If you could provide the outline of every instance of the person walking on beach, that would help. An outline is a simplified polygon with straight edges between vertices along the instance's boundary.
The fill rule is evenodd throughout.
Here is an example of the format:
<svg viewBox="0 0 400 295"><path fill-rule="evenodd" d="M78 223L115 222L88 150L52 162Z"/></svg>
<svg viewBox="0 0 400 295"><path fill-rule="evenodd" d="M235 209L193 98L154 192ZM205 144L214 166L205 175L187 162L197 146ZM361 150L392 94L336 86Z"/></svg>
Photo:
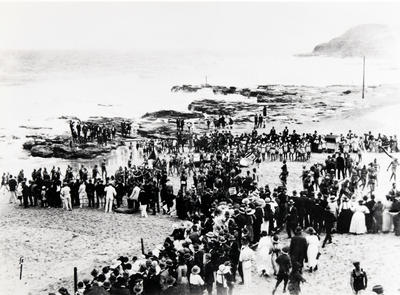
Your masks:
<svg viewBox="0 0 400 295"><path fill-rule="evenodd" d="M252 282L252 260L254 260L254 252L249 246L249 242L246 240L242 243L243 245L240 253L239 260L242 264L243 274L243 281L244 285L249 286L251 286Z"/></svg>
<svg viewBox="0 0 400 295"><path fill-rule="evenodd" d="M283 247L280 255L277 257L276 262L279 267L279 269L277 275L277 281L272 293L274 295L278 287L283 280L284 283L283 292L285 293L289 278L289 273L291 266L291 262L290 258L288 254L289 250L289 247Z"/></svg>
<svg viewBox="0 0 400 295"><path fill-rule="evenodd" d="M350 285L352 289L354 294L361 294L361 292L367 288L367 283L368 281L366 272L361 268L360 267L360 262L357 261L353 263L353 264L355 268L352 271L350 275Z"/></svg>
<svg viewBox="0 0 400 295"><path fill-rule="evenodd" d="M302 232L300 227L297 227L295 231L295 236L291 238L290 247L290 256L292 263L298 262L302 269L305 260L307 257L307 246L308 248L306 237L302 236Z"/></svg>
<svg viewBox="0 0 400 295"><path fill-rule="evenodd" d="M67 210L72 211L71 195L71 191L70 187L69 187L67 182L65 182L63 183L63 187L61 190L60 195L64 205L64 209Z"/></svg>
<svg viewBox="0 0 400 295"><path fill-rule="evenodd" d="M336 218L334 214L331 211L329 206L326 206L324 213L324 219L325 229L326 235L323 242L322 247L323 248L325 247L326 243L332 243L332 229L333 229Z"/></svg>
<svg viewBox="0 0 400 295"><path fill-rule="evenodd" d="M301 274L301 267L300 263L294 261L293 265L292 270L289 275L289 277L288 290L290 295L299 295L301 292L300 283L302 283L306 282L306 281Z"/></svg>
<svg viewBox="0 0 400 295"><path fill-rule="evenodd" d="M101 164L101 171L102 179L107 178L107 173L106 164L106 160L104 157L103 160Z"/></svg>
<svg viewBox="0 0 400 295"><path fill-rule="evenodd" d="M147 212L147 208L149 201L149 192L145 190L146 189L142 186L141 185L138 198L138 202L140 206L141 217L147 218L148 216Z"/></svg>
<svg viewBox="0 0 400 295"><path fill-rule="evenodd" d="M389 165L387 169L388 172L390 167L391 167L392 174L391 174L389 182L390 181L393 179L396 183L396 175L398 164L399 166L398 160L399 159L395 158L394 159Z"/></svg>
<svg viewBox="0 0 400 295"><path fill-rule="evenodd" d="M9 195L10 195L9 199L9 203L13 203L13 202L17 203L18 201L17 194L16 189L17 191L17 184L18 186L16 179L11 175L10 174L10 178L8 182Z"/></svg>
<svg viewBox="0 0 400 295"><path fill-rule="evenodd" d="M87 205L87 198L86 185L84 181L81 181L81 183L78 190L79 198L80 209L81 207L82 209L84 205Z"/></svg>
<svg viewBox="0 0 400 295"><path fill-rule="evenodd" d="M107 179L107 183L105 189L104 189L106 197L105 212L106 213L110 213L112 212L112 208L115 196L116 196L116 191L114 187L111 184L108 178Z"/></svg>

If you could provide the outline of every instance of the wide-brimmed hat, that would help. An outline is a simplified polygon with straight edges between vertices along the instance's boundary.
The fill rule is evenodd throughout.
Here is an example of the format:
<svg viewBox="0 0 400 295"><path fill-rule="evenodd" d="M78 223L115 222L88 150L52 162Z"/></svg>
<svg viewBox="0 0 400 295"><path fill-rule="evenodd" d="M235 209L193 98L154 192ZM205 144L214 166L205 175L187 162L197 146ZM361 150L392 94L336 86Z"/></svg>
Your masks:
<svg viewBox="0 0 400 295"><path fill-rule="evenodd" d="M226 240L224 236L219 236L218 238L218 242L222 244L226 243Z"/></svg>
<svg viewBox="0 0 400 295"><path fill-rule="evenodd" d="M255 213L255 210L250 208L249 207L246 211L247 216L248 215L251 215Z"/></svg>
<svg viewBox="0 0 400 295"><path fill-rule="evenodd" d="M174 266L173 265L173 261L171 259L167 259L165 263L168 267Z"/></svg>
<svg viewBox="0 0 400 295"><path fill-rule="evenodd" d="M199 268L196 264L195 267L194 265L191 271L192 274L199 274L200 272L200 266Z"/></svg>
<svg viewBox="0 0 400 295"><path fill-rule="evenodd" d="M312 235L312 234L316 234L316 231L313 229L315 228L309 227L305 230L306 233Z"/></svg>
<svg viewBox="0 0 400 295"><path fill-rule="evenodd" d="M127 263L129 260L129 258L124 256L120 256L117 260L121 261L123 263Z"/></svg>
<svg viewBox="0 0 400 295"><path fill-rule="evenodd" d="M222 273L224 273L225 269L225 265L224 264L220 264L222 265L219 265L218 270Z"/></svg>
<svg viewBox="0 0 400 295"><path fill-rule="evenodd" d="M261 208L265 207L266 203L263 199L259 199L255 201L257 202L255 203L257 207L261 207Z"/></svg>
<svg viewBox="0 0 400 295"><path fill-rule="evenodd" d="M288 254L290 249L288 246L286 246L282 248L282 252L286 254Z"/></svg>
<svg viewBox="0 0 400 295"><path fill-rule="evenodd" d="M207 232L206 235L206 237L210 238L214 238L215 236L213 232Z"/></svg>
<svg viewBox="0 0 400 295"><path fill-rule="evenodd" d="M184 228L188 229L192 228L193 224L191 221L184 221L183 224Z"/></svg>
<svg viewBox="0 0 400 295"><path fill-rule="evenodd" d="M377 294L383 294L384 290L383 291L383 286L379 285L375 285L372 289L372 291L376 293Z"/></svg>
<svg viewBox="0 0 400 295"><path fill-rule="evenodd" d="M288 205L292 205L296 203L291 199L288 201Z"/></svg>
<svg viewBox="0 0 400 295"><path fill-rule="evenodd" d="M57 291L61 294L64 295L69 295L70 294L66 288L62 287Z"/></svg>

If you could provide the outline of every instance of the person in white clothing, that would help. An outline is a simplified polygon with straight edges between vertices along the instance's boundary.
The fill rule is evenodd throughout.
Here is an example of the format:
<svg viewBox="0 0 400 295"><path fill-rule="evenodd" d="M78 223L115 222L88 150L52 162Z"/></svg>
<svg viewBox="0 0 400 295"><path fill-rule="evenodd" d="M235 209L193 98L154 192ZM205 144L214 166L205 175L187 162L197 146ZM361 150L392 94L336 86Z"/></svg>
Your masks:
<svg viewBox="0 0 400 295"><path fill-rule="evenodd" d="M349 232L355 234L365 234L367 231L365 220L365 214L369 214L369 209L364 205L363 204L363 200L359 200L358 203L360 204L353 206L352 210L354 213L351 220L350 228Z"/></svg>
<svg viewBox="0 0 400 295"><path fill-rule="evenodd" d="M83 208L84 205L87 205L88 202L86 201L88 200L86 190L86 186L84 181L82 181L79 187L78 191L80 204L80 208Z"/></svg>
<svg viewBox="0 0 400 295"><path fill-rule="evenodd" d="M63 205L66 211L67 210L72 211L71 196L70 194L71 190L67 183L68 182L64 182L63 186L60 193L61 198L63 201Z"/></svg>
<svg viewBox="0 0 400 295"><path fill-rule="evenodd" d="M108 182L104 190L105 192L106 198L105 213L111 213L112 211L113 202L116 195L116 191L114 187Z"/></svg>
<svg viewBox="0 0 400 295"><path fill-rule="evenodd" d="M243 274L243 282L245 286L251 286L252 284L252 274L251 276L252 270L252 262L254 259L254 252L249 246L249 245L248 241L244 241L243 244L242 248L240 253L239 260L242 264Z"/></svg>
<svg viewBox="0 0 400 295"><path fill-rule="evenodd" d="M140 188L136 183L128 199L128 208L136 210L138 207L138 202L140 190Z"/></svg>
<svg viewBox="0 0 400 295"><path fill-rule="evenodd" d="M258 243L257 252L256 250L257 264L257 268L260 275L261 276L266 275L264 276L269 276L273 274L272 260L271 256L272 252L272 246L273 248L271 237L269 236L268 235L266 231L262 231L261 233L261 237Z"/></svg>
<svg viewBox="0 0 400 295"><path fill-rule="evenodd" d="M320 240L314 228L310 227L308 228L307 228L305 232L309 235L306 236L307 246L308 244L307 251L307 255L309 271L310 272L316 271L318 268L317 264L318 260L318 257Z"/></svg>

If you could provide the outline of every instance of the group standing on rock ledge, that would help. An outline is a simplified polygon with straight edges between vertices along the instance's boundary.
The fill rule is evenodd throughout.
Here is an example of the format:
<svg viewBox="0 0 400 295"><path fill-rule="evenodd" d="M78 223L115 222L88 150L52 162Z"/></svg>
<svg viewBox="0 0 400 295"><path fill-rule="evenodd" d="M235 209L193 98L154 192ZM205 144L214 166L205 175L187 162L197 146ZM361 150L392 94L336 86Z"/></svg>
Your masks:
<svg viewBox="0 0 400 295"><path fill-rule="evenodd" d="M86 122L76 121L70 120L69 125L73 144L74 143L84 143L94 141L101 145L107 145L107 142L116 138L117 129L115 125L113 124L110 126L103 124L99 124L90 122ZM122 121L120 128L121 136L126 137L130 135L131 131L131 123L129 122Z"/></svg>

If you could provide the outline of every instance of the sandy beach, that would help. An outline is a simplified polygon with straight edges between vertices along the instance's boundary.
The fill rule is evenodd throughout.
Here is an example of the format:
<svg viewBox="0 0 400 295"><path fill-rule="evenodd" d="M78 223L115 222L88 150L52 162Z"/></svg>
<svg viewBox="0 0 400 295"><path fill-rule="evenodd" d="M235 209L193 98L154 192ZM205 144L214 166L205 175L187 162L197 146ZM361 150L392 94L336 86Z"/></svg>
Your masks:
<svg viewBox="0 0 400 295"><path fill-rule="evenodd" d="M165 239L172 231L172 225L178 219L164 215L150 216L146 219L140 218L138 214L133 215L117 214L105 214L102 210L92 209L76 209L70 213L59 209L23 209L7 203L7 199L2 193L1 197L0 216L1 235L0 242L0 283L6 295L46 294L66 285L71 291L73 287L73 267L78 267L80 279L90 276L90 272L93 268L110 264L112 260L122 255L130 257L140 254L140 238L144 239L146 250L150 250ZM304 294L352 294L348 284L350 271L352 266L351 262L355 259L361 260L363 268L368 272L371 284L382 284L389 292L386 294L396 294L400 289L397 279L400 267L392 262L400 259L400 251L394 250L400 248L400 240L392 233L386 234L356 236L352 235L334 235L334 243L322 250L319 272L305 275L308 283L304 285ZM366 164L376 158L380 164L379 185L376 194L377 199L382 199L390 187L386 170L390 160L385 154L363 154ZM314 154L308 163L298 162L289 162L288 192L301 190L301 182L300 178L302 166L325 160L326 154ZM260 185L269 184L272 189L280 184L278 174L282 162L265 162L260 165L261 180ZM250 289L245 289L241 286L237 286L239 294L259 294L260 289L264 293L271 293L275 279L256 278L256 284ZM23 280L19 281L19 256L24 256ZM290 243L285 233L281 233L280 238L283 245ZM176 190L179 183L175 176L173 182Z"/></svg>

